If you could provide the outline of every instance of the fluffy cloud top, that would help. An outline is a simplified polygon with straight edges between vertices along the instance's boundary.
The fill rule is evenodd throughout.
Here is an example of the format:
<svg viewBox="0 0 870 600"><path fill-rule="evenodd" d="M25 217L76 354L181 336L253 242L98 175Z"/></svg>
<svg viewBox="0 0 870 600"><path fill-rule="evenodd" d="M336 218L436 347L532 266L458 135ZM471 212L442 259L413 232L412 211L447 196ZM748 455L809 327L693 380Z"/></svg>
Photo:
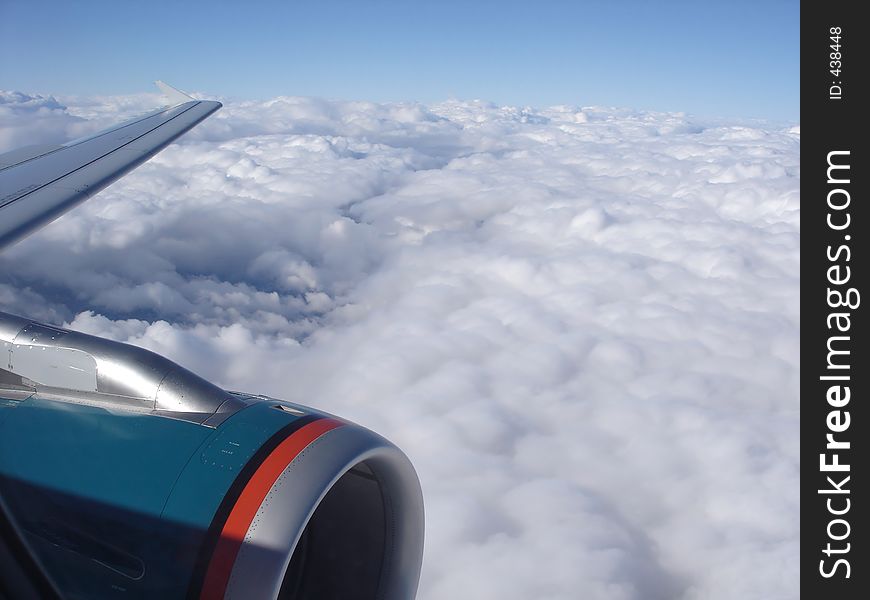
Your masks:
<svg viewBox="0 0 870 600"><path fill-rule="evenodd" d="M427 539L420 600L717 599L798 597L799 243L799 129L779 130L762 124L699 122L681 115L570 107L534 110L471 102L391 105L285 97L262 102L228 103L223 110L144 166L51 226L0 255L0 303L3 309L154 349L226 387L266 393L338 413L387 435L409 454L421 476L427 508ZM146 108L154 98L42 98L4 92L0 97L0 149L82 135Z"/></svg>

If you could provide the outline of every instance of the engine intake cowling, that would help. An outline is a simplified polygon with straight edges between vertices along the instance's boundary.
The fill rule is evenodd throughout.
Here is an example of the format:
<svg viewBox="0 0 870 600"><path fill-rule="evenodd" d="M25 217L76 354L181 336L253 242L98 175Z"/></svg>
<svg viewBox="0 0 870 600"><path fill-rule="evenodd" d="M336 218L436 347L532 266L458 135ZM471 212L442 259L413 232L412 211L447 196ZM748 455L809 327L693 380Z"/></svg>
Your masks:
<svg viewBox="0 0 870 600"><path fill-rule="evenodd" d="M330 600L406 600L415 596L422 558L423 506L419 482L410 461L393 444L367 429L310 408L261 396L225 392L162 357L127 345L46 326L0 313L0 343L12 357L0 364L0 497L27 545L66 598L280 598ZM121 372L136 374L140 367L146 375L124 389L154 390L155 396L108 393L100 388L100 364L122 365ZM156 402L161 384L169 375L182 400L176 410ZM70 371L96 364L95 378L51 374L66 357L71 357ZM83 380L87 389L74 389Z"/></svg>

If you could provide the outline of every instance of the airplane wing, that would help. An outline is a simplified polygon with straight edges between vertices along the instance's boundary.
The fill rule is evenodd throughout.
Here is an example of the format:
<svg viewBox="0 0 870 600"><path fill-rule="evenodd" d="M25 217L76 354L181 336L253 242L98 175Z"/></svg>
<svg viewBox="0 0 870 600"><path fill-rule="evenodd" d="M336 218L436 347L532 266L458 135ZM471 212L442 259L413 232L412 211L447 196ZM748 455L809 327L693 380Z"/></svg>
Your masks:
<svg viewBox="0 0 870 600"><path fill-rule="evenodd" d="M314 598L321 600L411 600L415 596L422 562L424 523L422 489L409 459L389 441L366 429L313 408L258 395L226 391L168 359L141 348L0 312L0 600L116 598L211 599L248 598ZM218 102L196 101L171 88L162 88L176 104L89 137L55 147L33 147L0 156L0 249L26 236L130 171L222 106Z"/></svg>
<svg viewBox="0 0 870 600"><path fill-rule="evenodd" d="M156 111L88 137L57 146L30 146L0 156L0 249L17 241L57 218L149 159L177 138L223 106L217 101L190 100Z"/></svg>

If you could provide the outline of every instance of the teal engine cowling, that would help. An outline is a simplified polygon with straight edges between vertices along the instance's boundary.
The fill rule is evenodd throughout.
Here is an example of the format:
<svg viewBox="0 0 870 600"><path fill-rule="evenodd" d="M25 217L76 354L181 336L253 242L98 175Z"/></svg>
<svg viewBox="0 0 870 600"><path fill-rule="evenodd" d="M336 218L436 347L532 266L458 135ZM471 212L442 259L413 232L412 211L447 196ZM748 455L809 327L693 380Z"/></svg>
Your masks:
<svg viewBox="0 0 870 600"><path fill-rule="evenodd" d="M422 558L423 508L419 481L407 457L391 443L367 429L310 408L270 398L224 391L168 360L146 350L0 313L0 499L23 541L64 598L202 598L356 600L406 600L415 596Z"/></svg>

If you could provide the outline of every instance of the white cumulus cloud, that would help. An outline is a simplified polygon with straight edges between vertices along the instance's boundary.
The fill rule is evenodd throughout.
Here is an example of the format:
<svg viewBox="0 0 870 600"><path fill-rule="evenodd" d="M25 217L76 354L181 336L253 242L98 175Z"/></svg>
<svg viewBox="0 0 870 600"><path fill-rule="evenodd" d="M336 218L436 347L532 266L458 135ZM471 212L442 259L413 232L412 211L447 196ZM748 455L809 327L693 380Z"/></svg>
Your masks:
<svg viewBox="0 0 870 600"><path fill-rule="evenodd" d="M427 539L420 600L505 600L794 599L799 597L799 127L694 120L684 115L564 105L541 110L468 102L381 104L284 97L262 102L228 102L223 110L142 167L49 227L0 255L0 304L4 309L154 349L226 387L270 394L344 415L389 437L409 454L421 477L427 509ZM8 92L0 94L0 151L82 135L148 108L154 97L48 98Z"/></svg>

